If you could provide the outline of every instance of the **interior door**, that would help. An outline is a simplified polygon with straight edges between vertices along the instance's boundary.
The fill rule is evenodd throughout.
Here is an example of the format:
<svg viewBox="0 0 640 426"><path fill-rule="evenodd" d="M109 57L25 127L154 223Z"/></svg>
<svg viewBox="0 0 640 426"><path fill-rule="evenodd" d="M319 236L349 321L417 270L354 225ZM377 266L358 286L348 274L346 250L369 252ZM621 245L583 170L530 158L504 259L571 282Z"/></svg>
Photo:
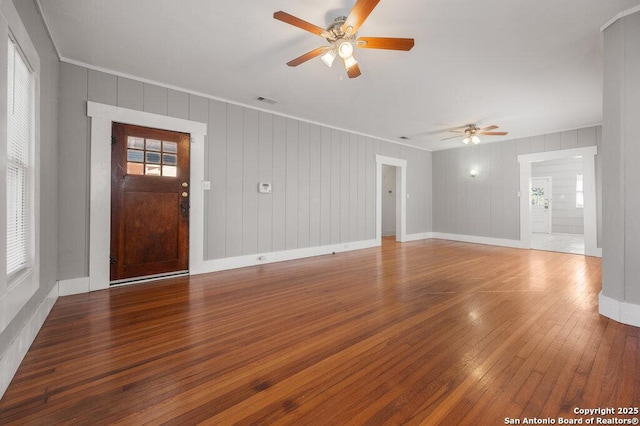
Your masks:
<svg viewBox="0 0 640 426"><path fill-rule="evenodd" d="M551 179L548 177L544 177L540 178L531 178L531 226L532 232L543 233L551 233Z"/></svg>
<svg viewBox="0 0 640 426"><path fill-rule="evenodd" d="M111 223L111 255L110 279L112 283L128 279L188 271L189 205L189 164L190 136L186 134L117 123L112 124Z"/></svg>

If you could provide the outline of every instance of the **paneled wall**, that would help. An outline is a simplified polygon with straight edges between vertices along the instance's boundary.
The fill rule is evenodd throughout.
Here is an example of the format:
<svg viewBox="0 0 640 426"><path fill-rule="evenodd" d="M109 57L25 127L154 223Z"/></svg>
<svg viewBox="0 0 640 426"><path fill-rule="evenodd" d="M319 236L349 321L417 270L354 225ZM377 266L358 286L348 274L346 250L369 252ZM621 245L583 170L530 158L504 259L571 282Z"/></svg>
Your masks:
<svg viewBox="0 0 640 426"><path fill-rule="evenodd" d="M90 101L208 123L205 160L205 178L211 182L211 190L205 193L205 259L215 259L357 241L375 239L375 154L407 159L407 234L431 232L431 152L417 149L217 100L194 95L62 62L60 73L60 163L59 278L63 280L88 276L89 174L89 122L86 116L86 101ZM272 183L272 194L260 194L257 188L259 182Z"/></svg>
<svg viewBox="0 0 640 426"><path fill-rule="evenodd" d="M40 282L37 290L13 319L0 333L0 398L14 371L8 367L16 368L23 354L21 350L26 350L37 332L34 325L40 326L36 321L29 322L41 305L53 302L46 298L55 290L57 265L57 240L58 186L57 181L58 165L57 160L58 138L58 82L59 60L34 1L14 1L15 8L38 54L40 61L40 107L38 113L40 133L40 179L39 183L40 209L40 226L38 238L40 245ZM44 309L41 314L45 316L48 310Z"/></svg>
<svg viewBox="0 0 640 426"><path fill-rule="evenodd" d="M551 195L552 199L551 208L551 227L553 233L559 233L584 234L584 208L576 206L576 198L577 190L576 188L577 176L582 174L582 159L578 158L570 158L557 160L537 162L531 164L531 177L551 177L552 187Z"/></svg>
<svg viewBox="0 0 640 426"><path fill-rule="evenodd" d="M601 144L601 125L580 129L500 142L484 143L474 146L465 146L455 149L433 152L433 228L434 232L515 240L519 239L520 218L518 193L519 189L519 164L517 160L518 155L583 147ZM598 241L601 242L601 159L596 155L596 185L597 195ZM471 169L477 170L478 174L474 179L469 173Z"/></svg>
<svg viewBox="0 0 640 426"><path fill-rule="evenodd" d="M637 258L640 247L640 193L637 188L640 177L640 169L636 164L640 155L640 146L637 139L637 129L640 106L638 99L640 95L640 11L633 9L622 15L603 31L604 56L603 134L606 141L602 157L605 168L603 180L605 190L603 221L605 239L603 246L602 277L602 291L600 299L600 312L609 317L624 323L640 326L640 263Z"/></svg>

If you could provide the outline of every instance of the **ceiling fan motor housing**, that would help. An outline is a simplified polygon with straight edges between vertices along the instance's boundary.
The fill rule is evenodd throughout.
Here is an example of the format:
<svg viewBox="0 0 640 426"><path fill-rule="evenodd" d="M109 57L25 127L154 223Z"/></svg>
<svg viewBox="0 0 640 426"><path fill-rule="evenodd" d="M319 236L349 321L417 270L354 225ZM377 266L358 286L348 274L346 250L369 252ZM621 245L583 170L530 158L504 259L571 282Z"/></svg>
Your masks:
<svg viewBox="0 0 640 426"><path fill-rule="evenodd" d="M327 28L327 31L331 36L325 39L330 43L332 43L340 39L353 40L357 35L353 34L346 38L346 33L342 29L342 28L348 17L344 16L340 16L335 18L333 23Z"/></svg>

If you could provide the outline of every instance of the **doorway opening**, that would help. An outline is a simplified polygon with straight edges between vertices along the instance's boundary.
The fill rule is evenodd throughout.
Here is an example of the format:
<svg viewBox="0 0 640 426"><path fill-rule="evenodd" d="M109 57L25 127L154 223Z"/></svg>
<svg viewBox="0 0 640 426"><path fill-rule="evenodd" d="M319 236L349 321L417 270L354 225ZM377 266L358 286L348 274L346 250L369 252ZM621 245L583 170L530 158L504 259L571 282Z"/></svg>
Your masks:
<svg viewBox="0 0 640 426"><path fill-rule="evenodd" d="M384 164L382 167L382 192L381 196L382 200L382 237L394 237L397 235L396 222L396 167Z"/></svg>
<svg viewBox="0 0 640 426"><path fill-rule="evenodd" d="M531 164L531 229L532 233L531 244L532 249L578 254L585 254L584 237L584 207L583 162L582 157L577 157L535 162Z"/></svg>
<svg viewBox="0 0 640 426"><path fill-rule="evenodd" d="M594 256L601 256L601 250L597 246L596 192L595 171L595 157L598 147L589 147L546 152L518 156L520 167L520 238L523 248L557 251ZM548 178L548 187L545 186L545 178Z"/></svg>
<svg viewBox="0 0 640 426"><path fill-rule="evenodd" d="M406 241L406 173L407 161L402 159L393 158L380 155L376 155L376 238L378 245L382 245L383 227L383 202L384 198L383 181L383 166L391 167L394 171L395 190L392 189L391 198L393 198L395 205L395 226L393 229L395 232L395 239L398 243ZM390 195L387 191L386 195Z"/></svg>

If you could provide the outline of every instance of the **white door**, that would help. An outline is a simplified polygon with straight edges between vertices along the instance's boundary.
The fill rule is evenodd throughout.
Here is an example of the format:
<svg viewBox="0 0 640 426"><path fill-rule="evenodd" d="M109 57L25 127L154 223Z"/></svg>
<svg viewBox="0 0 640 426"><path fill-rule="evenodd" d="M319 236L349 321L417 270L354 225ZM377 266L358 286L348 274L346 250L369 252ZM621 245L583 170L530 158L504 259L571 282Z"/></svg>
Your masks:
<svg viewBox="0 0 640 426"><path fill-rule="evenodd" d="M531 228L532 232L543 233L551 233L551 178L549 177L531 178Z"/></svg>

